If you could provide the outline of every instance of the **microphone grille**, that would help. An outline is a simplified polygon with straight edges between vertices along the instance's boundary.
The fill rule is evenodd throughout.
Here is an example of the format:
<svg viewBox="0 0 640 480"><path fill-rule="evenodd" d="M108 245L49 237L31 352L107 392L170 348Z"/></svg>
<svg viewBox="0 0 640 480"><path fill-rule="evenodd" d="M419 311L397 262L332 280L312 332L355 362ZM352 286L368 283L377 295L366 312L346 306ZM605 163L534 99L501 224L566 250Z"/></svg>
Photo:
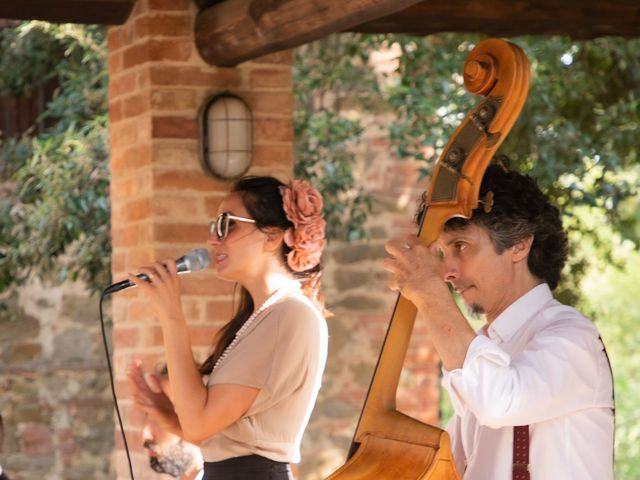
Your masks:
<svg viewBox="0 0 640 480"><path fill-rule="evenodd" d="M210 264L210 256L208 250L204 248L199 248L191 251L185 255L185 259L188 263L190 271L198 271L207 268Z"/></svg>

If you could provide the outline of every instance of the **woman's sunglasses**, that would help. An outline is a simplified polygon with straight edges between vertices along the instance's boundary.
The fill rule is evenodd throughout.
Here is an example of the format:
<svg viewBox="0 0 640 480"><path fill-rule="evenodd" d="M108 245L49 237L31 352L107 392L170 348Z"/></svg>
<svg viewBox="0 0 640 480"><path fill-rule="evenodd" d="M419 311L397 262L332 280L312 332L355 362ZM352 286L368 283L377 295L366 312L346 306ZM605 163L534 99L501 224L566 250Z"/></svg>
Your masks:
<svg viewBox="0 0 640 480"><path fill-rule="evenodd" d="M227 212L222 212L216 219L210 223L210 234L211 236L215 235L218 240L223 240L228 236L230 227L235 221L247 223L256 223L254 219L232 215L231 213Z"/></svg>

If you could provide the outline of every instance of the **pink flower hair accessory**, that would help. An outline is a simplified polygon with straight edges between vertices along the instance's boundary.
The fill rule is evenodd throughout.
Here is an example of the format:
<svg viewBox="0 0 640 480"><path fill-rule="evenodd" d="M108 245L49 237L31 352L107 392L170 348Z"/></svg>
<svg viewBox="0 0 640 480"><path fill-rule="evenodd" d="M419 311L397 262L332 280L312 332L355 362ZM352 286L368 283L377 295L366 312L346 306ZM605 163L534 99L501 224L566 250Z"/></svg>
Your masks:
<svg viewBox="0 0 640 480"><path fill-rule="evenodd" d="M289 186L281 186L280 190L283 200L283 206L286 216L293 224L293 228L289 228L285 233L284 242L292 249L287 255L287 262L293 271L302 272L313 268L319 264L322 252L325 245L325 222L322 216L323 201L320 193L305 180L293 180Z"/></svg>

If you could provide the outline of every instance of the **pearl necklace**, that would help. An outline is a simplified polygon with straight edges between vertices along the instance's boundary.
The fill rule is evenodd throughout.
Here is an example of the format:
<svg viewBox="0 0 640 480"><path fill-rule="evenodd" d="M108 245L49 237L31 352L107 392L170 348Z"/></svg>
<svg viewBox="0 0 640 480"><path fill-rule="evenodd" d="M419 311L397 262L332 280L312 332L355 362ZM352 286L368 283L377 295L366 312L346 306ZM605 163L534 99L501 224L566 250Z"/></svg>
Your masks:
<svg viewBox="0 0 640 480"><path fill-rule="evenodd" d="M284 286L278 289L270 296L266 299L260 307L253 312L236 333L234 338L230 344L225 349L214 365L212 372L219 366L237 344L241 338L259 315L282 299L287 294L297 290L300 288L300 283L297 281L289 285Z"/></svg>

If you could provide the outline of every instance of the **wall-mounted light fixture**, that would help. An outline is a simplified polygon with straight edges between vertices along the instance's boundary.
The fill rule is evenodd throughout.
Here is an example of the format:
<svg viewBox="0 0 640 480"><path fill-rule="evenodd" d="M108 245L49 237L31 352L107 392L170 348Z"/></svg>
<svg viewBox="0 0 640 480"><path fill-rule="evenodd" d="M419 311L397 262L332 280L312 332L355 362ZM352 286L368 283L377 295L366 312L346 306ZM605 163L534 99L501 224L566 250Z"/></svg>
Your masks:
<svg viewBox="0 0 640 480"><path fill-rule="evenodd" d="M251 113L245 102L237 96L227 93L223 93L209 98L205 103L200 115L201 147L201 153L200 158L202 167L207 174L215 178L226 180L238 177L245 173L251 164L252 156L252 128Z"/></svg>

